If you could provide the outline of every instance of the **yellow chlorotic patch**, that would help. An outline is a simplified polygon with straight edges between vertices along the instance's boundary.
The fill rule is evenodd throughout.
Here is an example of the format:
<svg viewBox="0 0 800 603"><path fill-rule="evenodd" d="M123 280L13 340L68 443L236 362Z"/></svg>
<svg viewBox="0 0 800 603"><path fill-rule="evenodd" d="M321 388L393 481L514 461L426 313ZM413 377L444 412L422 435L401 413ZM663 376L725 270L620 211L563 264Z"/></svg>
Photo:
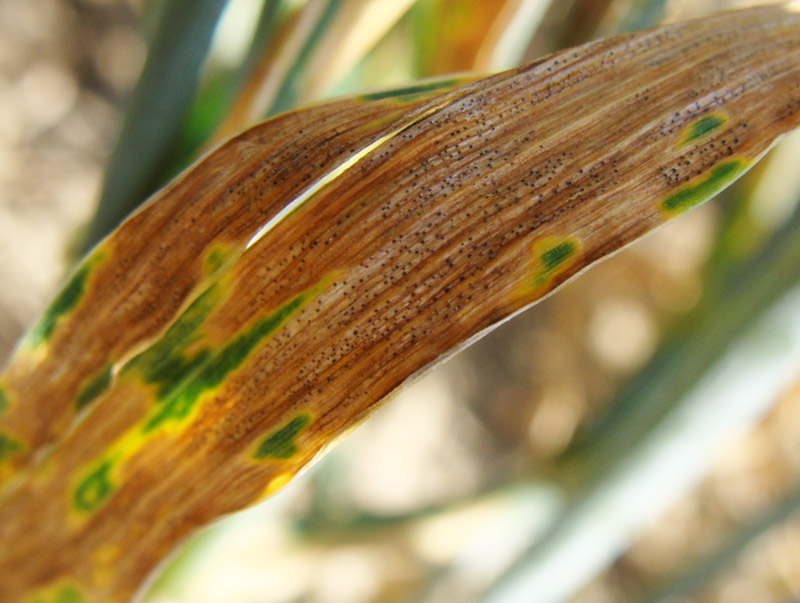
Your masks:
<svg viewBox="0 0 800 603"><path fill-rule="evenodd" d="M536 241L533 246L533 260L534 264L532 273L527 283L526 290L546 290L552 282L554 277L563 272L575 263L579 255L580 245L577 239L573 237L565 237L549 236Z"/></svg>
<svg viewBox="0 0 800 603"><path fill-rule="evenodd" d="M145 434L162 427L184 425L187 419L196 411L199 400L204 396L212 394L223 386L229 376L239 368L250 356L259 347L305 305L316 297L333 279L327 277L315 286L298 294L277 308L266 313L217 348L202 350L195 357L198 361L191 361L192 370L180 374L178 380L169 392L159 398L158 403L146 420L141 430Z"/></svg>
<svg viewBox="0 0 800 603"><path fill-rule="evenodd" d="M26 599L26 603L84 603L88 600L83 596L78 588L65 579L56 585L43 588L38 590L30 597Z"/></svg>
<svg viewBox="0 0 800 603"><path fill-rule="evenodd" d="M99 508L118 487L120 467L122 463L144 447L155 434L145 435L139 429L135 428L129 430L118 439L99 460L93 462L81 470L73 483L72 492L72 508L78 517L84 517Z"/></svg>
<svg viewBox="0 0 800 603"><path fill-rule="evenodd" d="M93 577L96 584L101 587L107 585L113 576L116 561L119 559L122 553L122 549L116 545L103 545L92 554L92 560L94 568Z"/></svg>
<svg viewBox="0 0 800 603"><path fill-rule="evenodd" d="M206 254L203 265L205 276L212 277L218 274L227 266L229 262L235 255L235 251L229 246L219 243L212 245Z"/></svg>
<svg viewBox="0 0 800 603"><path fill-rule="evenodd" d="M198 330L209 313L196 309L204 307L203 298L199 298L152 349L159 348L165 340L175 340L176 346L170 353L176 357L161 358L160 364L149 350L131 361L123 371L137 369L143 376L152 377L144 382L160 385L153 408L138 425L128 430L97 460L80 472L73 485L71 507L78 517L85 516L99 508L119 486L119 472L121 464L140 450L154 437L185 429L199 410L199 403L221 389L227 380L249 357L262 344L301 308L320 294L336 277L336 273L331 273L314 286L298 294L277 308L269 311L218 347L202 349L190 358L184 357L182 350L199 339ZM306 423L298 426L299 416L261 445L259 452L266 456L284 459L290 457L295 450L292 438ZM304 414L304 420L310 422L310 415Z"/></svg>
<svg viewBox="0 0 800 603"><path fill-rule="evenodd" d="M224 300L225 284L217 283L204 291L185 309L159 340L127 362L120 371L120 375L137 374L145 384L157 386L156 396L160 400L176 388L185 377L206 360L208 353L208 348L195 349L205 336L202 327L211 314Z"/></svg>
<svg viewBox="0 0 800 603"><path fill-rule="evenodd" d="M659 206L662 212L669 217L677 215L709 199L732 183L748 170L753 163L743 158L733 158L720 163L713 167L709 173L702 175L676 191L669 196Z"/></svg>
<svg viewBox="0 0 800 603"><path fill-rule="evenodd" d="M676 147L679 148L704 137L716 131L727 121L727 117L721 112L717 111L703 117L694 122L685 128Z"/></svg>
<svg viewBox="0 0 800 603"><path fill-rule="evenodd" d="M288 472L281 473L272 478L263 492L261 498L266 498L272 495L284 487L291 481L295 474Z"/></svg>

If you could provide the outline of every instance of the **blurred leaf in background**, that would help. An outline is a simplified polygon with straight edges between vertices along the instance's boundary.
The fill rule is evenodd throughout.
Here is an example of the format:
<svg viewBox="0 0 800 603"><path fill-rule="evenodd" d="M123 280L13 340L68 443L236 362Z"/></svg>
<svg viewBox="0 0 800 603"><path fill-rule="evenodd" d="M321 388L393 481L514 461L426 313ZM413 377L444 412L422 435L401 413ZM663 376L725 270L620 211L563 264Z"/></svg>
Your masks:
<svg viewBox="0 0 800 603"><path fill-rule="evenodd" d="M385 601L562 600L593 601L661 600L678 594L694 601L781 601L800 594L800 412L796 325L800 181L795 167L800 147L795 134L716 201L683 217L609 260L529 312L500 328L403 393L301 479L263 505L217 524L186 545L148 589L148 601ZM0 105L8 117L0 126L0 283L0 335L6 351L49 297L63 267L59 255L71 230L89 218L92 199L101 198L82 248L98 240L152 192L211 145L269 115L325 98L454 72L499 70L590 39L746 5L753 2L636 0L411 0L206 1L0 0Z"/></svg>

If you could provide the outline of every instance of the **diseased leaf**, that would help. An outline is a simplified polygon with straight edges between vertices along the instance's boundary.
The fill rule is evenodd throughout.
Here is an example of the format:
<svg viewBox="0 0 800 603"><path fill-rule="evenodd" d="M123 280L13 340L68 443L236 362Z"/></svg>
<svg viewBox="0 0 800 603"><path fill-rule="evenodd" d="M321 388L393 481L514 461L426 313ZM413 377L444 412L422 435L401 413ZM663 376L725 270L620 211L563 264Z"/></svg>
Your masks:
<svg viewBox="0 0 800 603"><path fill-rule="evenodd" d="M319 171L335 169L349 162L362 146L389 134L420 110L430 110L426 97L468 79L434 81L396 93L366 95L372 101L345 100L302 111L282 115L225 144L202 162L203 168L187 171L152 199L89 255L20 345L1 379L8 409L0 413L0 430L8 429L26 443L25 451L8 460L14 468L24 465L33 454L63 432L86 403L85 385L109 372L118 372L132 356L147 349L134 364L151 355L162 365L160 370L178 373L189 366L171 366L171 359L195 334L211 307L201 303L212 294L200 292L239 258L259 228L312 183L310 168Z"/></svg>
<svg viewBox="0 0 800 603"><path fill-rule="evenodd" d="M96 248L22 345L0 381L6 408L0 416L0 432L17 445L5 448L4 473L11 475L0 498L0 598L15 599L41 589L74 588L89 600L126 599L170 548L196 526L252 503L283 485L327 445L358 422L408 378L538 299L587 266L714 194L746 170L780 136L800 125L800 15L786 8L768 6L595 42L522 67L453 88L455 81L424 84L398 97L373 94L281 115L223 145L177 179Z"/></svg>

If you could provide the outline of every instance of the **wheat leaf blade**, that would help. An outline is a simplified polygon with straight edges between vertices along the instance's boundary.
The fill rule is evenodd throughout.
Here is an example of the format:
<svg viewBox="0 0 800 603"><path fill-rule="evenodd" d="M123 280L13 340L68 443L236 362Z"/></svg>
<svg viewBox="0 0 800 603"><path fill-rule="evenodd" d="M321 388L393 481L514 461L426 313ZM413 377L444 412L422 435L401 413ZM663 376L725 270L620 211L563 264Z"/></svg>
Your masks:
<svg viewBox="0 0 800 603"><path fill-rule="evenodd" d="M12 435L19 446L8 456L0 477L26 464L31 457L68 428L75 418L102 390L113 368L119 369L127 358L159 338L207 283L236 261L258 229L281 211L287 200L302 194L315 181L302 166L316 165L320 171L338 168L366 144L391 132L427 103L425 96L444 86L453 86L449 79L423 85L398 97L394 90L371 102L341 101L277 118L222 146L202 162L203 169L186 171L104 241L76 269L60 293L16 350L0 381L7 409L0 413L0 432ZM263 149L267 141L272 151Z"/></svg>
<svg viewBox="0 0 800 603"><path fill-rule="evenodd" d="M708 198L738 177L781 136L800 125L800 15L783 6L731 13L596 42L441 93L420 89L399 100L374 95L276 117L206 157L96 249L18 352L2 380L3 428L21 443L4 461L20 471L0 500L0 540L8 544L0 555L0 596L12 598L64 583L95 600L128 597L158 560L191 529L275 491L408 378L538 299L589 265ZM52 355L51 372L68 350L90 349L99 345L65 391L49 373L58 402L36 393L50 386L47 376L29 377ZM46 407L61 417L57 430L44 423L30 429L30 408ZM37 462L23 451L56 440L51 455ZM274 165L290 184L273 188L263 166ZM81 327L94 321L99 344L81 335ZM135 322L143 308L154 308L142 328ZM136 311L124 303L136 294ZM69 557L41 552L70 550ZM88 387L93 400L79 397Z"/></svg>

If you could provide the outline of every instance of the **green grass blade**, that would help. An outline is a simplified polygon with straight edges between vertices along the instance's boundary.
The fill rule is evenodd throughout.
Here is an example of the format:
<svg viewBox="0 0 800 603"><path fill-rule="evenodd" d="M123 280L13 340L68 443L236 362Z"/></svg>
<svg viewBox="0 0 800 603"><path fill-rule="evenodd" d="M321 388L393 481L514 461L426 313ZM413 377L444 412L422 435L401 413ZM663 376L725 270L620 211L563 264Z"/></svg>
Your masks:
<svg viewBox="0 0 800 603"><path fill-rule="evenodd" d="M761 516L744 526L721 547L694 563L681 574L667 580L661 587L650 592L639 599L640 603L660 603L677 597L688 596L696 592L727 568L731 568L743 551L756 539L770 529L784 522L800 511L800 490L795 490Z"/></svg>
<svg viewBox="0 0 800 603"><path fill-rule="evenodd" d="M325 5L317 17L298 53L294 63L286 75L276 93L273 101L266 112L265 117L274 115L293 107L300 92L298 83L316 45L322 38L325 30L332 22L344 0L326 0Z"/></svg>
<svg viewBox="0 0 800 603"><path fill-rule="evenodd" d="M285 15L287 8L287 0L265 0L262 7L250 47L242 64L242 76L252 71L258 63L278 24Z"/></svg>
<svg viewBox="0 0 800 603"><path fill-rule="evenodd" d="M215 70L207 74L203 83L185 114L176 142L172 147L163 167L155 177L160 186L183 170L196 158L203 148L213 146L215 141L213 137L220 125L230 114L237 92L244 84L255 67L274 33L277 25L285 15L286 2L282 0L269 0L263 3L250 47L241 63L236 66Z"/></svg>
<svg viewBox="0 0 800 603"><path fill-rule="evenodd" d="M667 0L634 0L629 8L627 13L619 24L616 31L620 33L635 31L651 27L659 23L665 17Z"/></svg>
<svg viewBox="0 0 800 603"><path fill-rule="evenodd" d="M201 67L208 51L214 29L227 0L167 0L164 4L159 22L153 33L146 62L138 82L132 93L120 135L109 162L97 212L88 230L85 246L87 250L114 228L158 186L157 178L180 130L184 115L194 96Z"/></svg>

